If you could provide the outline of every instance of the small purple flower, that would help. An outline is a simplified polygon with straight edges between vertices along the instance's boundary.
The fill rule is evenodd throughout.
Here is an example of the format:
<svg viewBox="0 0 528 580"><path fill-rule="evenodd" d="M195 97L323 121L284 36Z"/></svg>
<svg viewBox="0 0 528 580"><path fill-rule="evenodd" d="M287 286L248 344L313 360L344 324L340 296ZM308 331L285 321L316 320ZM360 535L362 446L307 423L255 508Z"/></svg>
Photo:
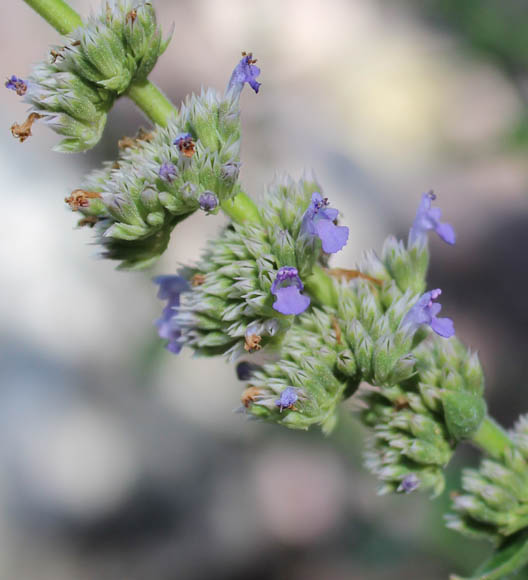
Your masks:
<svg viewBox="0 0 528 580"><path fill-rule="evenodd" d="M18 96L23 96L27 91L28 86L26 81L13 75L5 81L5 87L16 92Z"/></svg>
<svg viewBox="0 0 528 580"><path fill-rule="evenodd" d="M239 95L240 94L246 81L257 94L261 83L257 82L256 79L260 73L260 68L255 66L256 60L252 58L252 53L242 53L243 57L234 69L227 88L227 92L233 90L234 94Z"/></svg>
<svg viewBox="0 0 528 580"><path fill-rule="evenodd" d="M178 171L175 165L170 162L163 162L160 167L159 172L159 176L161 179L170 183L176 178Z"/></svg>
<svg viewBox="0 0 528 580"><path fill-rule="evenodd" d="M434 229L442 240L451 245L455 244L456 239L456 235L452 226L448 223L440 221L442 213L440 208L432 208L431 203L436 199L436 195L431 191L423 194L415 219L410 229L408 243L410 245L426 241L427 231Z"/></svg>
<svg viewBox="0 0 528 580"><path fill-rule="evenodd" d="M293 387L286 387L280 394L280 398L275 401L275 405L279 407L279 411L282 412L283 409L292 409L299 398L296 389Z"/></svg>
<svg viewBox="0 0 528 580"><path fill-rule="evenodd" d="M245 361L241 361L236 367L236 372L238 380L243 381L249 381L252 376L254 371L259 369L259 366L252 363Z"/></svg>
<svg viewBox="0 0 528 580"><path fill-rule="evenodd" d="M199 196L199 204L201 209L207 213L214 211L217 207L219 203L218 197L214 193L209 191L206 191Z"/></svg>
<svg viewBox="0 0 528 580"><path fill-rule="evenodd" d="M308 307L310 303L310 298L301 294L304 286L298 275L297 269L293 267L285 266L279 269L275 279L271 287L271 293L276 296L276 300L273 305L274 310L286 315L295 315L304 312Z"/></svg>
<svg viewBox="0 0 528 580"><path fill-rule="evenodd" d="M412 492L416 490L420 485L420 481L416 474L411 473L404 477L397 489L398 492L404 492L407 494Z"/></svg>
<svg viewBox="0 0 528 580"><path fill-rule="evenodd" d="M434 302L441 294L441 289L436 289L431 291L424 293L411 308L402 321L402 325L408 325L415 330L421 325L426 324L430 326L436 333L445 338L449 338L455 334L453 321L449 318L438 318L437 316L442 308L440 304Z"/></svg>
<svg viewBox="0 0 528 580"><path fill-rule="evenodd" d="M337 226L334 222L339 214L338 210L328 208L329 203L327 198L323 198L320 193L314 192L309 206L303 216L301 228L302 232L306 235L319 237L322 243L322 248L325 253L334 253L339 251L346 245L349 234L349 229L345 226Z"/></svg>
<svg viewBox="0 0 528 580"><path fill-rule="evenodd" d="M222 178L227 181L234 181L238 178L240 170L240 162L231 161L226 163L222 166L221 173Z"/></svg>
<svg viewBox="0 0 528 580"><path fill-rule="evenodd" d="M158 299L167 300L167 303L163 310L160 318L155 323L158 329L158 333L161 338L168 340L167 349L172 353L177 354L181 351L182 345L179 341L181 334L181 330L176 324L174 319L175 311L180 304L180 294L190 290L188 282L183 277L174 275L162 275L153 279L154 283L159 285Z"/></svg>

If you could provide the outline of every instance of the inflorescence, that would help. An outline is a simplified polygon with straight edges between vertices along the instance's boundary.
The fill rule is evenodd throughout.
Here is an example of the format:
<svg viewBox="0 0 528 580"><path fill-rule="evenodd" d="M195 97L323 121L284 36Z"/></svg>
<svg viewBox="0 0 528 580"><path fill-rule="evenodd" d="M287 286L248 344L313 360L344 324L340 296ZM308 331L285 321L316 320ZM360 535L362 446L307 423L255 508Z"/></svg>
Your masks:
<svg viewBox="0 0 528 580"><path fill-rule="evenodd" d="M457 240L451 223L443 222L432 191L423 194L405 242L389 235L380 252L367 251L354 269L330 269L327 262L348 243L349 230L312 173L297 180L280 175L266 189L258 204L249 201L240 184L240 97L245 84L258 94L260 71L252 54L243 52L223 92L207 88L191 96L160 125L119 140L119 157L93 172L64 201L82 217L77 224L92 226L103 257L119 261L119 268L140 269L152 266L167 248L173 228L198 210L213 216L223 209L232 219L215 240L209 242L200 260L176 273L153 278L165 307L155 325L168 350L176 355L185 347L202 356L222 355L237 363L236 374L244 384L240 409L246 416L302 430L316 425L328 434L336 426L347 399L354 398L359 419L370 431L364 463L380 480L380 493L413 493L416 489L438 495L445 488L444 470L458 442L476 437L486 415L483 372L476 353L471 352L456 338L453 319L439 316L441 289L427 289L426 276L429 263L428 235L431 230L450 246ZM33 124L41 119L65 138L56 149L69 152L86 150L98 143L114 100L145 81L165 47L152 4L143 0L115 0L67 36L63 46L52 48L49 60L36 66L27 80L12 75L4 85L31 104L27 120L10 128L21 142L30 137ZM464 472L464 494L454 495L454 514L448 517L448 526L468 535L490 538L507 552L497 552L497 570L481 578L501 578L505 559L513 550L509 572L528 562L528 419L522 418L511 433L502 435L508 444L478 468Z"/></svg>

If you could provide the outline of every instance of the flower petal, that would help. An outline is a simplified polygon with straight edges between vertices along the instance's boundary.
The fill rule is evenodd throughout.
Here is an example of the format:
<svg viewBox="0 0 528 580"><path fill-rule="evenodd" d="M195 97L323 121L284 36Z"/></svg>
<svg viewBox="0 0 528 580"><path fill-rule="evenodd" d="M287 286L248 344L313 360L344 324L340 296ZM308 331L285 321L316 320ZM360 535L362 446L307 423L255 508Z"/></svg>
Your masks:
<svg viewBox="0 0 528 580"><path fill-rule="evenodd" d="M456 241L456 235L453 227L448 223L441 223L436 226L435 230L438 235L442 240L451 245L454 245Z"/></svg>
<svg viewBox="0 0 528 580"><path fill-rule="evenodd" d="M296 315L305 311L308 307L310 303L310 298L302 294L301 293L300 289L295 286L289 286L285 287L279 288L275 291L276 300L273 305L274 310L286 315Z"/></svg>
<svg viewBox="0 0 528 580"><path fill-rule="evenodd" d="M315 225L318 237L322 240L322 248L325 253L335 253L341 250L346 245L349 235L349 229L345 226L336 226L331 220L321 219L316 222Z"/></svg>
<svg viewBox="0 0 528 580"><path fill-rule="evenodd" d="M436 333L445 338L449 338L455 334L454 324L451 318L443 317L445 318L433 318L431 323L431 327Z"/></svg>

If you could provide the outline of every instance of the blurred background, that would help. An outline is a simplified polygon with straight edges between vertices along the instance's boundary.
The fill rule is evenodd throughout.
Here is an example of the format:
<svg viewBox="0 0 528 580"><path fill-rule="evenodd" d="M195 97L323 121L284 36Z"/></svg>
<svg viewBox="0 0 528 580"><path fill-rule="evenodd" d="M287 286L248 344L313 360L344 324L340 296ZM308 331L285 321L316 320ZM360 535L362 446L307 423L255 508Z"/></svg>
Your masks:
<svg viewBox="0 0 528 580"><path fill-rule="evenodd" d="M112 113L102 143L85 155L61 155L50 150L59 137L39 124L23 146L10 136L9 125L25 118L25 107L13 92L3 91L0 113L1 279L0 302L0 578L23 580L113 580L228 579L349 580L446 579L450 571L469 574L491 549L487 545L466 541L443 527L442 516L449 502L449 490L458 488L461 465L477 463L477 453L462 445L448 469L448 491L433 503L423 496L377 497L377 482L361 466L364 433L352 417L344 417L333 436L293 432L252 422L235 413L242 386L224 360L193 360L187 351L176 357L162 349L152 324L162 310L150 277L196 259L205 241L221 229L223 217L194 216L174 231L169 252L151 273L123 273L98 258L89 229L80 230L62 199L78 186L84 173L117 156L117 140L148 124L130 101L119 101ZM508 427L528 407L526 350L528 259L528 2L524 0L252 0L156 0L160 20L166 31L175 22L174 40L151 76L176 103L203 85L223 89L242 50L253 51L261 67L261 93L243 92L242 180L249 193L258 197L277 170L297 176L311 166L351 231L348 246L333 259L336 266L350 267L366 247L380 248L387 234L406 235L422 191L434 188L445 216L458 230L454 249L432 237L431 287L443 287L444 312L454 319L459 337L479 352L486 372L490 412ZM0 20L1 74L26 76L34 63L46 57L49 44L60 44L59 35L19 0L8 0ZM94 2L74 0L70 3L84 16Z"/></svg>

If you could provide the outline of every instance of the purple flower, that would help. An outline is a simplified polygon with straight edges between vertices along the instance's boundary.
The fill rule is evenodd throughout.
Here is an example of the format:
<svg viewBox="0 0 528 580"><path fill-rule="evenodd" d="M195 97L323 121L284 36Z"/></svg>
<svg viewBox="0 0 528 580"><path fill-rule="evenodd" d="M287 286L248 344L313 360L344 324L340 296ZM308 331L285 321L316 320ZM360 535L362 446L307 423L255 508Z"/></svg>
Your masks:
<svg viewBox="0 0 528 580"><path fill-rule="evenodd" d="M201 209L208 213L215 210L219 203L218 197L212 192L206 191L199 196L199 204Z"/></svg>
<svg viewBox="0 0 528 580"><path fill-rule="evenodd" d="M18 96L23 96L26 92L28 87L27 82L22 79L12 75L5 83L5 87L16 92Z"/></svg>
<svg viewBox="0 0 528 580"><path fill-rule="evenodd" d="M174 275L162 275L153 279L154 283L159 285L158 299L167 300L167 304L163 310L161 316L155 323L158 329L158 333L161 338L168 340L167 349L172 353L177 354L181 351L182 345L179 341L181 335L181 331L174 319L175 311L180 304L180 294L190 290L189 284L183 277Z"/></svg>
<svg viewBox="0 0 528 580"><path fill-rule="evenodd" d="M304 312L308 307L310 303L310 298L301 294L304 286L298 275L297 269L293 267L285 266L279 269L276 277L271 287L271 293L277 297L273 305L274 310L286 315L295 315Z"/></svg>
<svg viewBox="0 0 528 580"><path fill-rule="evenodd" d="M243 57L234 69L227 88L227 92L233 90L235 95L240 95L240 94L246 81L257 94L261 83L257 82L256 79L260 73L260 68L255 66L256 60L252 58L252 53L242 53Z"/></svg>
<svg viewBox="0 0 528 580"><path fill-rule="evenodd" d="M430 326L436 333L445 338L449 338L455 334L453 321L449 318L438 318L437 316L441 309L441 305L433 302L441 295L441 289L436 289L431 291L424 293L411 308L402 321L402 325L408 325L415 330L421 325L426 324Z"/></svg>
<svg viewBox="0 0 528 580"><path fill-rule="evenodd" d="M299 398L296 389L293 387L286 387L281 393L279 399L275 401L275 405L279 407L280 413L284 409L292 409Z"/></svg>
<svg viewBox="0 0 528 580"><path fill-rule="evenodd" d="M314 192L309 206L304 214L302 221L301 230L305 235L319 237L322 243L322 248L325 253L334 253L339 251L346 245L349 234L349 229L345 226L337 226L334 222L338 215L338 210L328 208L329 203L327 198L323 198L320 193Z"/></svg>
<svg viewBox="0 0 528 580"><path fill-rule="evenodd" d="M233 161L229 161L222 166L221 173L222 178L227 181L234 181L238 178L240 170L240 162Z"/></svg>
<svg viewBox="0 0 528 580"><path fill-rule="evenodd" d="M178 172L176 166L170 162L163 162L160 167L159 172L159 176L161 179L170 183L176 178Z"/></svg>
<svg viewBox="0 0 528 580"><path fill-rule="evenodd" d="M442 240L451 245L455 244L456 238L455 232L452 226L448 223L440 221L442 213L440 208L432 208L431 203L436 199L436 195L431 191L423 194L415 219L410 229L408 243L410 245L426 241L427 231L434 229Z"/></svg>
<svg viewBox="0 0 528 580"><path fill-rule="evenodd" d="M238 380L243 381L249 381L252 376L254 371L259 369L259 366L252 363L245 361L241 361L236 367L236 372Z"/></svg>
<svg viewBox="0 0 528 580"><path fill-rule="evenodd" d="M404 477L396 491L410 493L416 490L420 486L420 481L416 474L411 473Z"/></svg>

